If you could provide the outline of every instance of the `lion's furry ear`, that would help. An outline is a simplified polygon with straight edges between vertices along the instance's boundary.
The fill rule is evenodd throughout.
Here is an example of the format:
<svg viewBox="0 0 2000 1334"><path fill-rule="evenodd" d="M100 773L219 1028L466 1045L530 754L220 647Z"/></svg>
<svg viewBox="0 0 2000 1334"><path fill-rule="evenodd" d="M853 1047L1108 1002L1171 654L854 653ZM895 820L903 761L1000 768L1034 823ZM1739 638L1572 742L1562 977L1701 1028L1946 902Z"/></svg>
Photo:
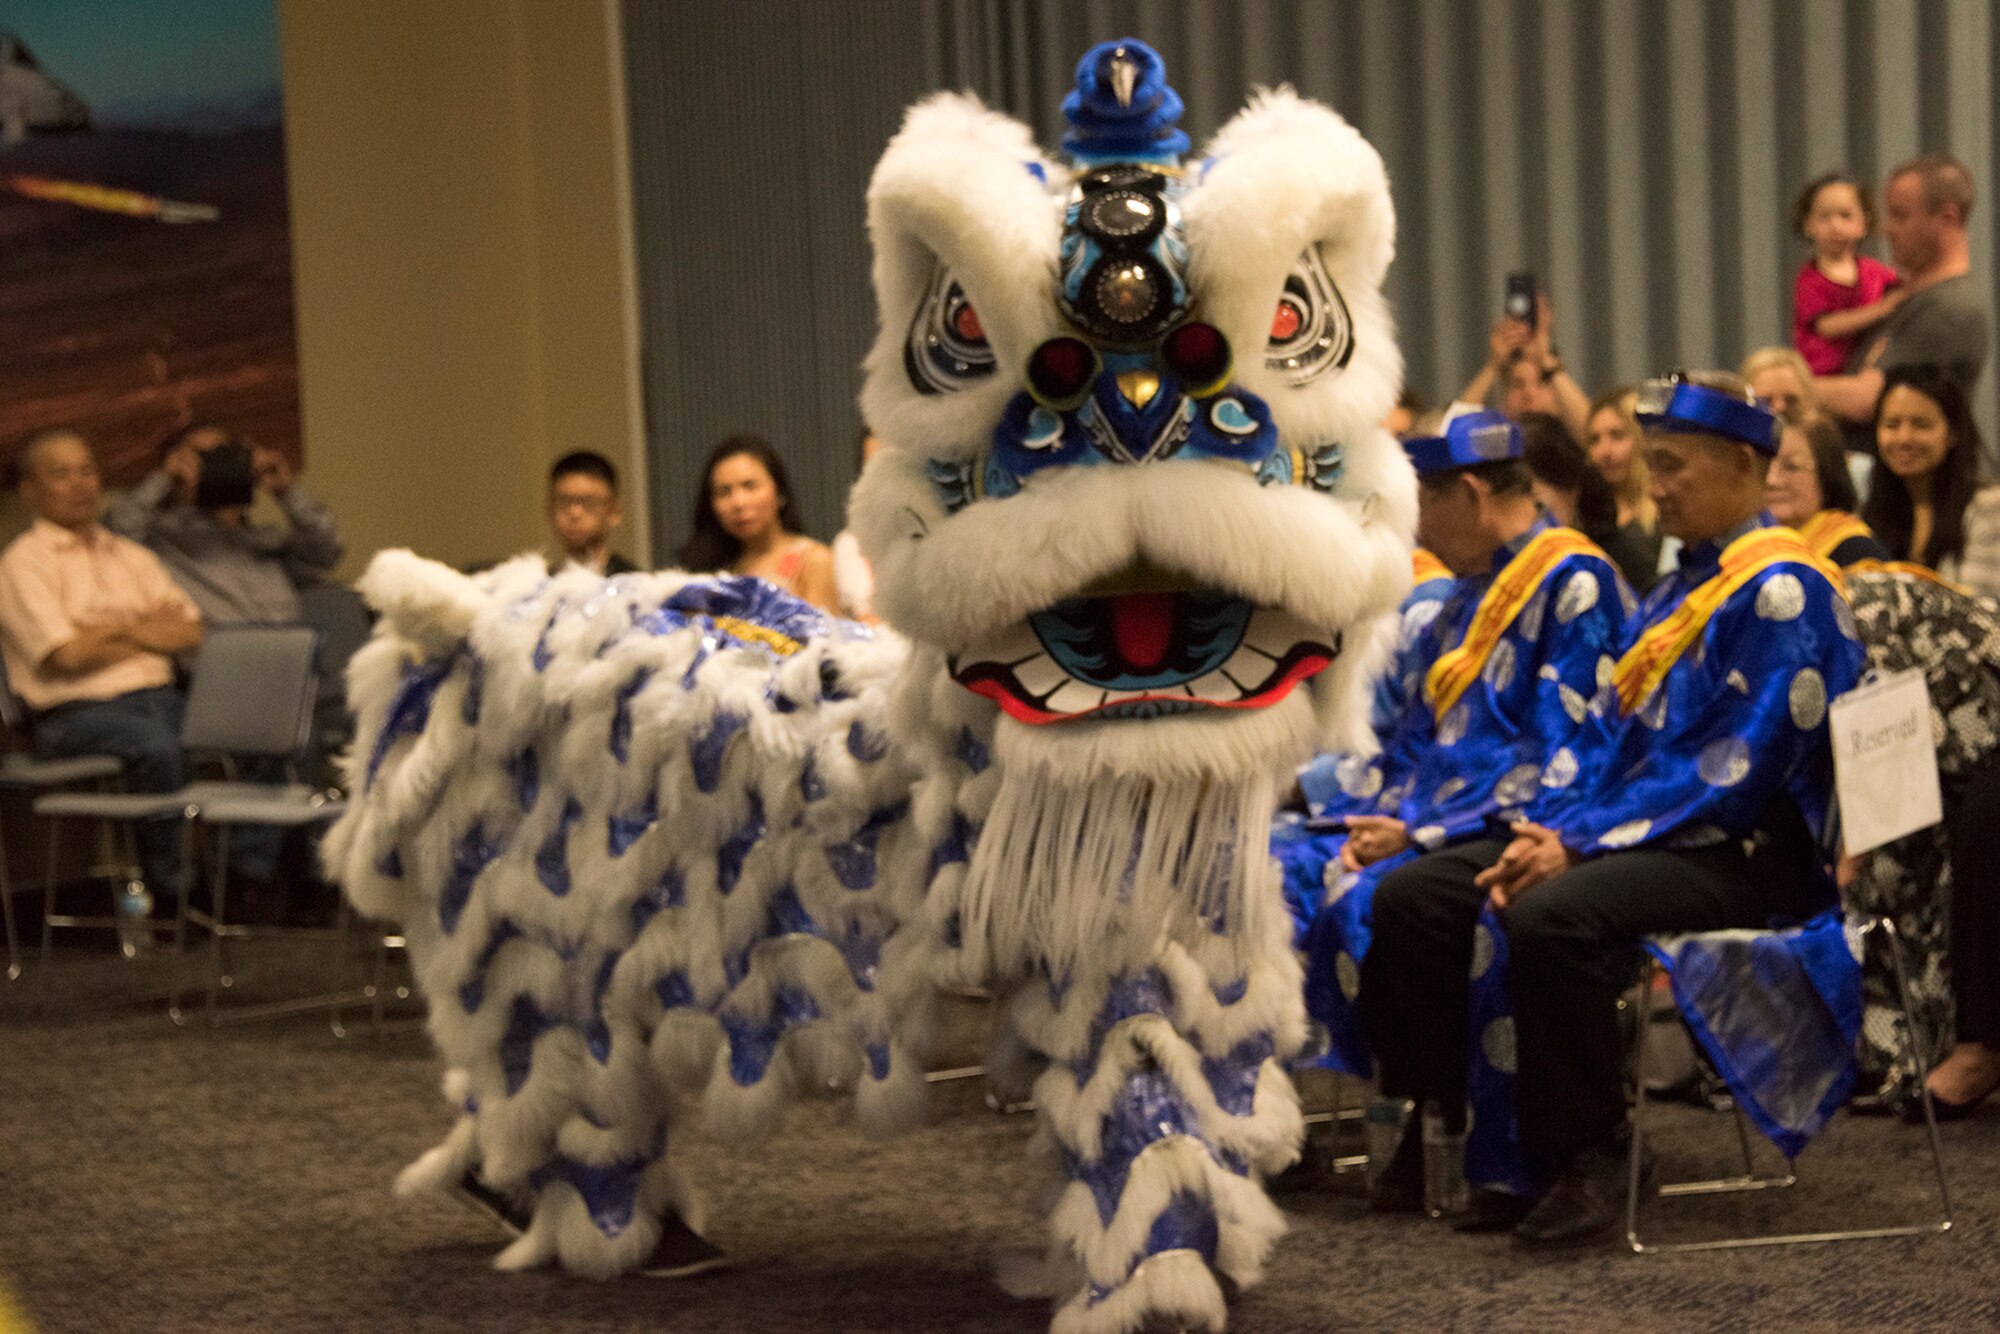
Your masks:
<svg viewBox="0 0 2000 1334"><path fill-rule="evenodd" d="M881 328L865 363L862 414L886 445L922 445L931 457L968 457L982 447L1003 406L1020 389L1020 371L1031 349L1054 331L1057 321L1048 290L1057 259L1063 207L1050 185L1067 175L1038 151L1026 125L986 108L970 95L942 94L913 106L876 168L868 190L868 223L875 254L873 276ZM933 286L943 279L961 284L996 360L996 372L940 392L912 381L907 358L909 335Z"/></svg>

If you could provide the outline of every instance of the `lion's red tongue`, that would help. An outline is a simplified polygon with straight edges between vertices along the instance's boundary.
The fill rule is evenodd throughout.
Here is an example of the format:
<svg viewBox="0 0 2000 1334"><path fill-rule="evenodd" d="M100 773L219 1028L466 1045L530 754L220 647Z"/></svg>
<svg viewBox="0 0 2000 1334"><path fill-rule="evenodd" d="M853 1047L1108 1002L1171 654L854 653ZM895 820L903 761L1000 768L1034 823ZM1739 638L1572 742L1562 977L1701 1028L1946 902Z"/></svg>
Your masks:
<svg viewBox="0 0 2000 1334"><path fill-rule="evenodd" d="M1174 623L1174 596L1168 593L1132 593L1107 598L1111 629L1118 654L1126 666L1144 671L1155 668L1163 661L1170 647Z"/></svg>

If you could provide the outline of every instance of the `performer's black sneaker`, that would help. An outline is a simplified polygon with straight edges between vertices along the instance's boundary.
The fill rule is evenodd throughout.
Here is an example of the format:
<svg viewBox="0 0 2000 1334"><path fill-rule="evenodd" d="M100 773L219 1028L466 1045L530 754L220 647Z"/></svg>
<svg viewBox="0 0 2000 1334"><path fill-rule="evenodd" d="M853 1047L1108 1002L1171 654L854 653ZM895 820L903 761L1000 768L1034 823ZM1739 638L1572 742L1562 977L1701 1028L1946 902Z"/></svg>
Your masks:
<svg viewBox="0 0 2000 1334"><path fill-rule="evenodd" d="M493 1188L480 1179L476 1169L467 1169L453 1188L453 1195L476 1212L495 1223L511 1237L524 1235L532 1219L532 1211L509 1194Z"/></svg>
<svg viewBox="0 0 2000 1334"><path fill-rule="evenodd" d="M1622 1142L1586 1145L1558 1177L1548 1193L1521 1220L1514 1230L1517 1245L1529 1249L1560 1249L1589 1246L1609 1238L1621 1215L1628 1191L1628 1149ZM1652 1164L1649 1160L1642 1165L1641 1193L1649 1193L1653 1186Z"/></svg>
<svg viewBox="0 0 2000 1334"><path fill-rule="evenodd" d="M1456 1231L1463 1233L1489 1233L1513 1230L1533 1208L1537 1202L1532 1198L1484 1188L1476 1188L1470 1193L1465 1211L1453 1217L1450 1225Z"/></svg>
<svg viewBox="0 0 2000 1334"><path fill-rule="evenodd" d="M657 1278L684 1278L727 1267L732 1263L730 1257L691 1229L676 1211L669 1209L662 1220L660 1238L648 1260L634 1271L641 1276Z"/></svg>

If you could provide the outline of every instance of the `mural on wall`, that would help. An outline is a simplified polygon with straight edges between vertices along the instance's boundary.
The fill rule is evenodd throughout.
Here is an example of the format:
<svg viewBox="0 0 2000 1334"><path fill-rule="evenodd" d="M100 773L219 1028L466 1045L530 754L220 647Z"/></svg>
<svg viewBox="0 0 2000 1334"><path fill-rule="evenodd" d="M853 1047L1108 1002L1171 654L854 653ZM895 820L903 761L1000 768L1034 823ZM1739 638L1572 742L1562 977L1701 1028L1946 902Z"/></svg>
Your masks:
<svg viewBox="0 0 2000 1334"><path fill-rule="evenodd" d="M111 484L129 484L152 467L164 437L192 421L215 421L299 460L300 424L275 0L94 0L11 0L0 13L0 449L7 457L38 430L75 427L93 441Z"/></svg>

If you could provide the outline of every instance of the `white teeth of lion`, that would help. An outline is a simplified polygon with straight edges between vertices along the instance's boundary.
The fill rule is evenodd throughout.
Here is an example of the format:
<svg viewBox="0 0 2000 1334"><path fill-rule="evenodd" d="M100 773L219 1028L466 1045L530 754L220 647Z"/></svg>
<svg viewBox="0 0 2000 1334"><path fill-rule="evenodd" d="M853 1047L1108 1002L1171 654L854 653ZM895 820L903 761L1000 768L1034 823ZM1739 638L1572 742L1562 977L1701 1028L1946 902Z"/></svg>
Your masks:
<svg viewBox="0 0 2000 1334"><path fill-rule="evenodd" d="M1274 659L1271 655L1244 644L1220 669L1246 693L1253 692L1273 675Z"/></svg>
<svg viewBox="0 0 2000 1334"><path fill-rule="evenodd" d="M963 656L964 660L1013 663L1025 658L1043 653L1042 645L1027 622L1023 621L1009 626L985 639Z"/></svg>
<svg viewBox="0 0 2000 1334"><path fill-rule="evenodd" d="M1073 679L1066 679L1064 684L1042 702L1041 707L1050 712L1075 714L1096 707L1104 692L1099 688L1086 685Z"/></svg>
<svg viewBox="0 0 2000 1334"><path fill-rule="evenodd" d="M1039 698L1071 679L1046 653L1040 653L1031 659L1014 667L1014 674L1023 689L1032 697Z"/></svg>
<svg viewBox="0 0 2000 1334"><path fill-rule="evenodd" d="M1210 702L1233 702L1242 697L1243 692L1233 685L1221 671L1208 673L1185 687L1194 698Z"/></svg>
<svg viewBox="0 0 2000 1334"><path fill-rule="evenodd" d="M1145 699L1150 697L1158 698L1160 691L1132 690L1130 691L1106 691L1099 707L1121 704Z"/></svg>
<svg viewBox="0 0 2000 1334"><path fill-rule="evenodd" d="M1254 613L1244 633L1243 646L1254 649L1273 661L1280 661L1297 643L1314 638L1297 618L1287 613L1266 609Z"/></svg>

